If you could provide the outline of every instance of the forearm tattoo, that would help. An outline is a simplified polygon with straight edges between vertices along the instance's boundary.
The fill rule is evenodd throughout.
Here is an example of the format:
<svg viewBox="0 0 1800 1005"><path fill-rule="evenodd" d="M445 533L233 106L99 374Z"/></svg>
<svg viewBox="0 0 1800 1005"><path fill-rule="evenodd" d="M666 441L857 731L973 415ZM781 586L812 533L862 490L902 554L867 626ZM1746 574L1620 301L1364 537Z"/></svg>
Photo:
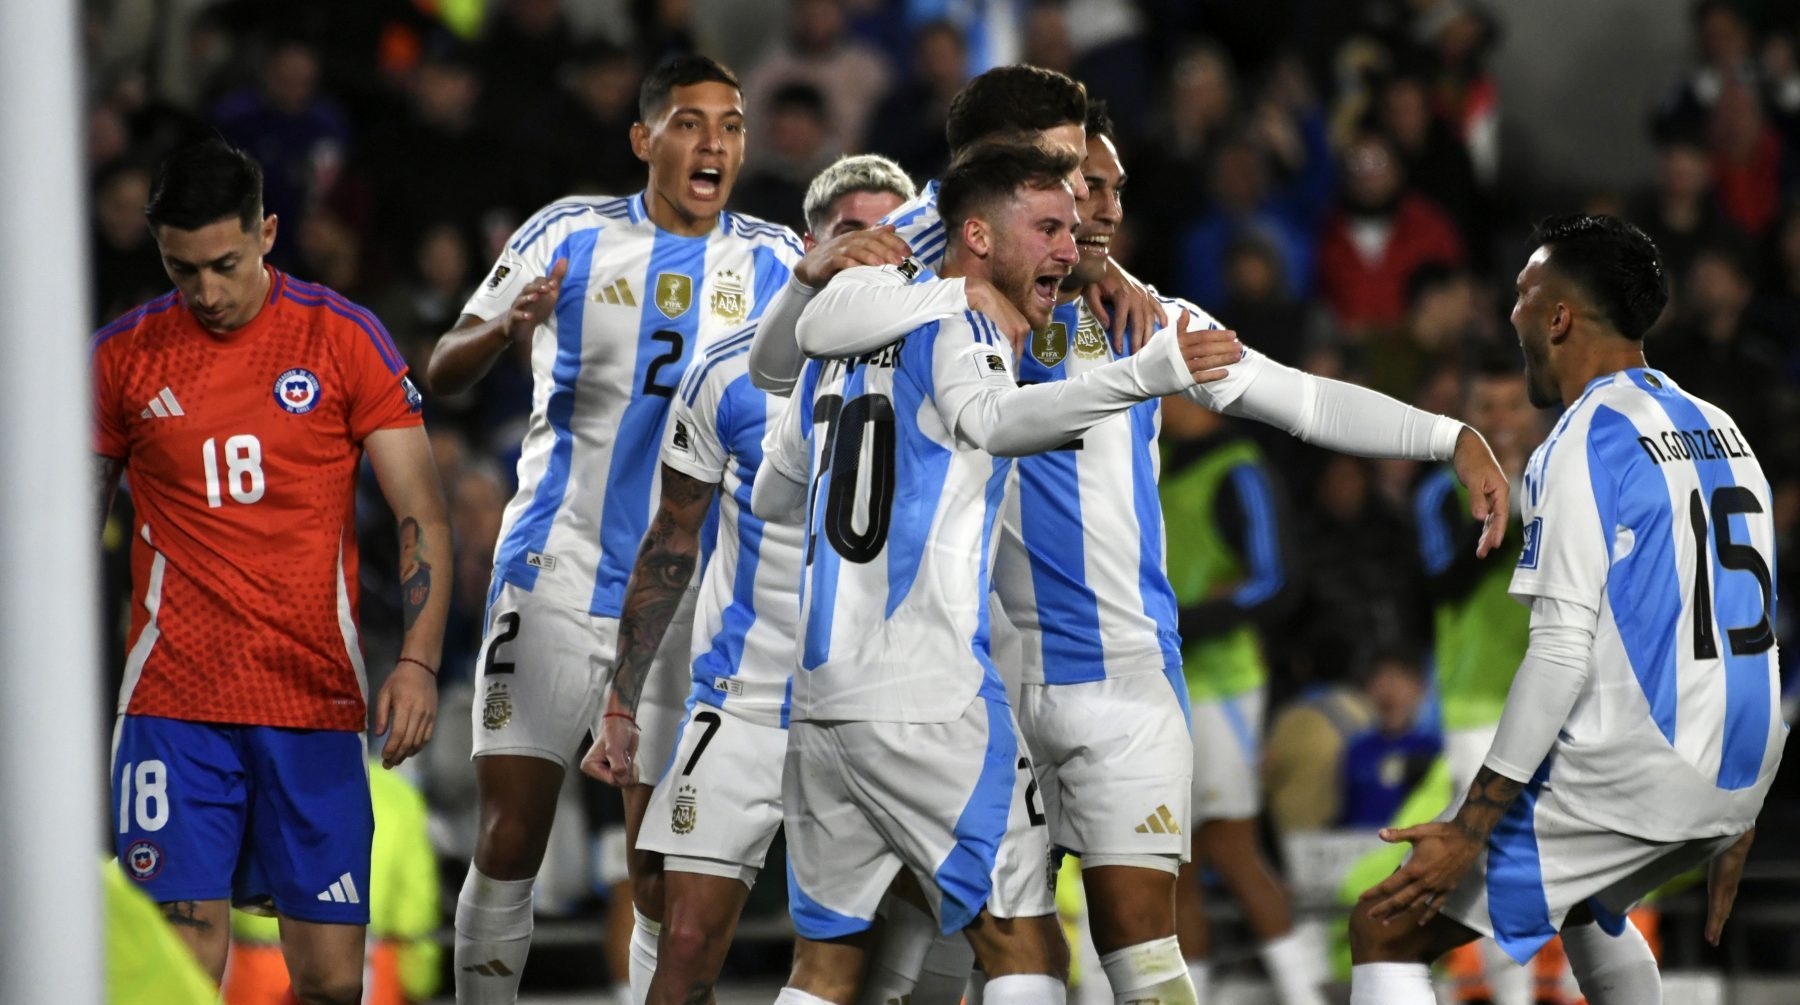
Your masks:
<svg viewBox="0 0 1800 1005"><path fill-rule="evenodd" d="M432 587L431 564L426 560L427 548L423 531L416 519L409 516L402 519L399 526L403 631L410 631L429 600Z"/></svg>
<svg viewBox="0 0 1800 1005"><path fill-rule="evenodd" d="M664 467L661 504L638 554L625 599L619 629L619 645L612 686L621 705L635 715L650 666L693 575L698 559L697 531L711 500L714 486Z"/></svg>
<svg viewBox="0 0 1800 1005"><path fill-rule="evenodd" d="M1475 843L1484 843L1525 787L1523 783L1512 780L1484 766L1479 770L1463 805L1451 822Z"/></svg>

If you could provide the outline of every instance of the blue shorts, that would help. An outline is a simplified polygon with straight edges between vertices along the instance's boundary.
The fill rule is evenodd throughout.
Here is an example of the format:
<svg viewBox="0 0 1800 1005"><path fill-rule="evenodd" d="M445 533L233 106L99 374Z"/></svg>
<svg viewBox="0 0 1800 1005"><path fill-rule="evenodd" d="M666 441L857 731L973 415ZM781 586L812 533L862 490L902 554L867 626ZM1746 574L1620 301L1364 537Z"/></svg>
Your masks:
<svg viewBox="0 0 1800 1005"><path fill-rule="evenodd" d="M281 915L308 922L368 925L367 897L374 823L362 735L354 732L229 725L126 714L121 721L112 772L115 846L123 870L155 902L230 899L240 907L272 907Z"/></svg>

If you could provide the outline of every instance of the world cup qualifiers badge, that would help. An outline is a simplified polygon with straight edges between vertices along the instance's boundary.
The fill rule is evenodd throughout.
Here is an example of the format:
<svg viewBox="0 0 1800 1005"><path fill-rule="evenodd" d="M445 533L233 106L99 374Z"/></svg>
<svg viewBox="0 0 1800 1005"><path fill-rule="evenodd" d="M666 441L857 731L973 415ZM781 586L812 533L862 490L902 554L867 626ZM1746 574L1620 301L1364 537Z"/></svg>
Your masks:
<svg viewBox="0 0 1800 1005"><path fill-rule="evenodd" d="M311 371L303 368L293 368L282 373L275 382L273 391L277 403L285 410L293 414L305 414L313 410L318 404L321 389L319 380Z"/></svg>

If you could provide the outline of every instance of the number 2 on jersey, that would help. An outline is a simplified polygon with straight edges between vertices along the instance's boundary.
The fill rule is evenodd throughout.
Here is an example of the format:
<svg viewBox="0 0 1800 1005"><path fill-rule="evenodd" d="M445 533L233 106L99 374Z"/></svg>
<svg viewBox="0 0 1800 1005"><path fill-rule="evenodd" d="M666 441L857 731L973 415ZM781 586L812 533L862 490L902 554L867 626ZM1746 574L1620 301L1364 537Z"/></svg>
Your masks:
<svg viewBox="0 0 1800 1005"><path fill-rule="evenodd" d="M225 471L224 486L232 499L241 504L253 504L261 500L265 493L265 480L262 468L262 451L259 439L250 433L230 436L225 442L223 451ZM209 508L220 508L223 504L221 491L220 462L213 437L203 443L203 462L208 503Z"/></svg>
<svg viewBox="0 0 1800 1005"><path fill-rule="evenodd" d="M1762 616L1753 626L1729 628L1726 632L1729 651L1732 656L1752 655L1768 651L1775 642L1769 611L1772 594L1772 579L1767 563L1752 546L1732 541L1729 519L1733 513L1762 513L1762 505L1749 489L1741 486L1720 486L1711 495L1712 533L1708 534L1708 510L1698 489L1691 492L1689 512L1696 548L1693 605L1694 655L1696 659L1713 659L1719 656L1715 635L1714 613L1710 572L1712 554L1715 549L1721 569L1748 572L1754 576L1760 588ZM1708 547L1708 536L1713 539L1713 550Z"/></svg>

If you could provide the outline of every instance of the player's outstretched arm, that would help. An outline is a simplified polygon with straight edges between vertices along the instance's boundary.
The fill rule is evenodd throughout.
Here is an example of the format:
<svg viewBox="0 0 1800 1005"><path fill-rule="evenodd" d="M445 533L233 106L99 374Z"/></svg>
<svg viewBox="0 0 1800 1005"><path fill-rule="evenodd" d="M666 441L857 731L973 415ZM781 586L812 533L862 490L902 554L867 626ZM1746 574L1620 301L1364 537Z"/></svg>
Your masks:
<svg viewBox="0 0 1800 1005"><path fill-rule="evenodd" d="M1472 515L1485 526L1476 551L1482 557L1499 544L1505 529L1509 490L1505 476L1480 434L1455 419L1420 410L1374 390L1346 382L1319 377L1257 355L1239 394L1220 408L1226 414L1265 422L1318 447L1359 456L1452 462L1457 475L1470 490Z"/></svg>
<svg viewBox="0 0 1800 1005"><path fill-rule="evenodd" d="M96 512L96 527L104 527L113 504L119 480L124 467L124 460L99 454L94 454L93 458L94 486Z"/></svg>
<svg viewBox="0 0 1800 1005"><path fill-rule="evenodd" d="M701 528L717 487L664 464L661 469L662 487L658 509L642 543L629 581L618 631L618 648L605 702L600 735L580 764L583 771L596 779L619 787L635 783L640 779L636 758L638 731L635 715L652 663L698 564Z"/></svg>
<svg viewBox="0 0 1800 1005"><path fill-rule="evenodd" d="M375 733L389 736L382 752L383 767L393 768L423 748L433 733L437 708L436 675L439 669L451 591L452 551L446 504L427 434L421 425L376 430L363 441L383 494L398 521L403 639L397 665L377 696Z"/></svg>
<svg viewBox="0 0 1800 1005"><path fill-rule="evenodd" d="M442 335L434 348L425 371L426 385L434 394L447 395L464 391L481 379L505 350L518 340L530 338L533 331L547 319L555 308L568 267L567 260L557 260L547 276L539 277L526 284L507 311L485 321L475 315L463 314L452 329Z"/></svg>
<svg viewBox="0 0 1800 1005"><path fill-rule="evenodd" d="M1184 311L1175 326L1155 333L1142 352L1069 379L1021 387L1015 385L1002 359L992 347L980 345L939 356L935 370L936 400L945 419L962 438L997 456L1021 456L1058 447L1103 419L1146 400L1180 392L1213 373L1216 333L1203 329L1188 330L1189 315Z"/></svg>
<svg viewBox="0 0 1800 1005"><path fill-rule="evenodd" d="M890 344L923 324L978 309L989 316L1015 346L1028 334L1029 326L1022 315L985 280L975 278L927 279L916 262L896 266L847 268L828 286L816 294L801 315L795 332L799 348L807 356L818 358L844 358L873 352Z"/></svg>

